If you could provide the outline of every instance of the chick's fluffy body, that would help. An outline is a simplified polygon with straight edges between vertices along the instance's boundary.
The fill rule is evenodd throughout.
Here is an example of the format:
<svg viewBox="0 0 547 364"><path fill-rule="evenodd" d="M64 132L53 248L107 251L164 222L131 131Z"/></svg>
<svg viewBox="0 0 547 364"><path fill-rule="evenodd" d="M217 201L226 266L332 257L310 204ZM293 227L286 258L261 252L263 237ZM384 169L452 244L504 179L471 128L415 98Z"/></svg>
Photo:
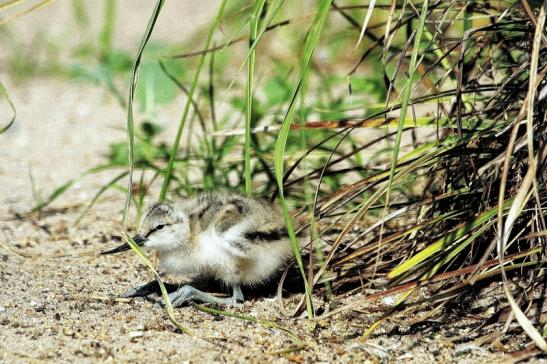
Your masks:
<svg viewBox="0 0 547 364"><path fill-rule="evenodd" d="M179 274L204 275L219 279L230 285L252 286L267 280L284 267L292 255L292 251L284 220L277 206L264 200L250 198L232 192L200 193L171 206L160 204L152 206L144 215L140 233L145 236L151 234L160 224L179 225L178 235L183 237L167 249L158 249L161 269L169 273Z"/></svg>

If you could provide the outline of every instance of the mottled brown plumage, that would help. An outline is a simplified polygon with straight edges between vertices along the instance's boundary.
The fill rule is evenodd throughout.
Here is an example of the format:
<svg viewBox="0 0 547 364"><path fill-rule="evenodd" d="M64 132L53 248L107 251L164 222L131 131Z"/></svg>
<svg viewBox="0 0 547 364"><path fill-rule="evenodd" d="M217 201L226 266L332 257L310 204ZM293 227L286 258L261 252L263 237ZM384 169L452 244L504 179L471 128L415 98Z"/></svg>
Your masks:
<svg viewBox="0 0 547 364"><path fill-rule="evenodd" d="M175 204L156 204L149 208L143 216L139 233L134 240L141 245L159 251L160 267L168 273L180 274L203 275L218 279L233 287L233 296L226 299L216 297L186 285L170 295L173 304L177 306L190 299L225 304L232 304L243 299L240 286L252 286L268 280L282 268L293 255L284 219L278 207L270 202L260 199L249 198L234 192L211 192L198 194L184 199ZM125 250L126 245L105 253L110 253ZM127 293L125 296L135 296L139 289Z"/></svg>

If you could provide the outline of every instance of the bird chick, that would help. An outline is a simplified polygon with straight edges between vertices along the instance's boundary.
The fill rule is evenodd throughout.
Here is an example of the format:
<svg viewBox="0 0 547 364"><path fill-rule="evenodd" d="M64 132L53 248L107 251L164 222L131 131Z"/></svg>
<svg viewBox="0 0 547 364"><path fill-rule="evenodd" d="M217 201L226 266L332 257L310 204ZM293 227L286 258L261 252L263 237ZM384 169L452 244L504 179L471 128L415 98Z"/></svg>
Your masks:
<svg viewBox="0 0 547 364"><path fill-rule="evenodd" d="M276 206L264 200L249 198L233 192L218 192L214 193L201 193L185 199L176 205L161 203L151 206L143 216L138 234L133 239L138 245L158 251L161 269L167 273L206 276L221 280L233 289L232 297L223 298L201 291L189 285L182 286L175 292L168 294L173 306L177 307L190 300L219 304L232 305L245 299L240 286L253 286L266 281L284 267L293 254L284 219ZM153 282L125 293L124 298L137 296ZM101 254L109 254L124 251L130 248L127 243Z"/></svg>

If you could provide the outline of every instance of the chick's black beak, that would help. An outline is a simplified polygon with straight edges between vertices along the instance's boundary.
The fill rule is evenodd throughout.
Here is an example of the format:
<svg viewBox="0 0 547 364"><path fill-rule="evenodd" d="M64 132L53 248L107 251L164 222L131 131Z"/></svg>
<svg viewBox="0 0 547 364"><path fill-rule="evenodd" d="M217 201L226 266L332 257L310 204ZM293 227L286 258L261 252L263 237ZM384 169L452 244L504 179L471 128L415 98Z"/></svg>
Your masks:
<svg viewBox="0 0 547 364"><path fill-rule="evenodd" d="M111 254L112 254L125 251L130 249L131 248L129 244L125 243L113 249L103 252L101 252L102 255ZM139 234L137 234L132 238L135 243L139 246L143 246L144 244L147 240L148 239Z"/></svg>

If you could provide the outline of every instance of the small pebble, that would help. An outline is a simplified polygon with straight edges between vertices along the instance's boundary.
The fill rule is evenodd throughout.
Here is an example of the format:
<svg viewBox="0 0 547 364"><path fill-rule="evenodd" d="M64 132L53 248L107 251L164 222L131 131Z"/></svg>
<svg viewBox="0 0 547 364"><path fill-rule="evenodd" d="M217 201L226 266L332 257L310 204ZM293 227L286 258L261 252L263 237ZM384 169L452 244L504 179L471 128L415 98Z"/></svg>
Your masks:
<svg viewBox="0 0 547 364"><path fill-rule="evenodd" d="M133 331L129 333L129 338L132 339L136 338L141 337L144 335L143 331Z"/></svg>
<svg viewBox="0 0 547 364"><path fill-rule="evenodd" d="M31 303L31 307L37 312L41 312L45 311L45 306L42 302L32 301Z"/></svg>

